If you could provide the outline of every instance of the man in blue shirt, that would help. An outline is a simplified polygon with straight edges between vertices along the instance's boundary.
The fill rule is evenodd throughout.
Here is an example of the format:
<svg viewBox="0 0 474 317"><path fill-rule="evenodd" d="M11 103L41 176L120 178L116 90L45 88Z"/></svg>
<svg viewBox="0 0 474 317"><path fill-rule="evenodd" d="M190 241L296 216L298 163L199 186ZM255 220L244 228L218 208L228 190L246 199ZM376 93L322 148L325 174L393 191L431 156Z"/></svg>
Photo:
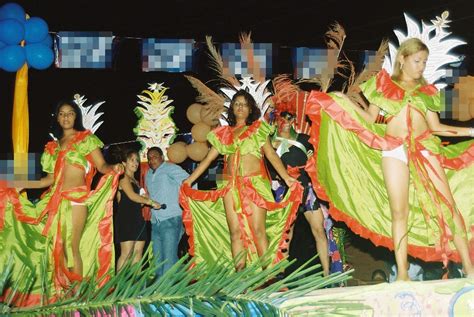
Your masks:
<svg viewBox="0 0 474 317"><path fill-rule="evenodd" d="M179 204L179 190L182 182L190 175L178 165L164 161L163 152L159 147L150 147L147 153L148 164L150 168L146 173L145 182L151 199L160 203L161 205L166 204L166 209L152 209L151 224L152 224L151 239L153 243L153 253L156 264L166 261L163 265L159 266L156 273L158 279L178 261L177 251L180 240L184 232L182 220L182 210Z"/></svg>

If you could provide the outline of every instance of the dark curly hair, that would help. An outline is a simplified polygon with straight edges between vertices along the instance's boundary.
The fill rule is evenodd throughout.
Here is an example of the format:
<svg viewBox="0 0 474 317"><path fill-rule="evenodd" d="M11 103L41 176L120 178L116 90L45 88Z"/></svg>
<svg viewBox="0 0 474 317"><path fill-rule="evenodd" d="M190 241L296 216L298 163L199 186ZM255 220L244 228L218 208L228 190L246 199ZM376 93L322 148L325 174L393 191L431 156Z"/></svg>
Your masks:
<svg viewBox="0 0 474 317"><path fill-rule="evenodd" d="M63 135L63 131L61 127L57 121L58 115L60 110L63 105L68 105L72 107L76 115L73 128L77 131L84 131L85 129L83 125L82 114L81 110L74 100L62 100L57 103L54 114L52 120L52 128L51 126L52 134L59 140Z"/></svg>
<svg viewBox="0 0 474 317"><path fill-rule="evenodd" d="M246 102L249 107L249 115L246 121L247 127L260 118L261 114L260 110L257 106L255 100L251 94L244 90L238 90L234 95L232 99L228 110L227 111L227 120L230 126L236 126L236 120L235 115L233 111L233 106L237 98L240 96L244 97Z"/></svg>

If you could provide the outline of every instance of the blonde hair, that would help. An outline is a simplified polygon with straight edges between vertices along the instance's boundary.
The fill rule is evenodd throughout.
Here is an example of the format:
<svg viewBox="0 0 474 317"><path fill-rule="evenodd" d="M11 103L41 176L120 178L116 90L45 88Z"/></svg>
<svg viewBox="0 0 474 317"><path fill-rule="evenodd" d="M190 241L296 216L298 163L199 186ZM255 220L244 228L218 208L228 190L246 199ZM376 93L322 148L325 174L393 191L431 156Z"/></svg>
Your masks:
<svg viewBox="0 0 474 317"><path fill-rule="evenodd" d="M406 57L417 53L421 51L426 51L429 55L429 50L427 46L420 39L416 38L411 38L406 40L402 43L398 49L393 68L393 72L391 78L395 81L400 81L402 73L401 69L401 65L399 60L401 56ZM418 83L425 85L427 82L423 76L418 79Z"/></svg>

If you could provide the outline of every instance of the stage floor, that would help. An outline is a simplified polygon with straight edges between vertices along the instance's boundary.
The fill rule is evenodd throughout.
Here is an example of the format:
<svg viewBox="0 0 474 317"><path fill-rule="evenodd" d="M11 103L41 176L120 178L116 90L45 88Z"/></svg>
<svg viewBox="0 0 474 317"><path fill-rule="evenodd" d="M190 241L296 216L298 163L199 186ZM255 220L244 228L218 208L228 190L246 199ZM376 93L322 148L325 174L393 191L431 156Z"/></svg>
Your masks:
<svg viewBox="0 0 474 317"><path fill-rule="evenodd" d="M420 282L407 282L385 283L367 286L358 286L324 289L313 292L306 296L285 301L279 306L290 316L322 316L325 312L320 308L316 309L312 304L318 302L347 302L346 314L357 316L468 316L474 316L474 279L461 279L439 280Z"/></svg>

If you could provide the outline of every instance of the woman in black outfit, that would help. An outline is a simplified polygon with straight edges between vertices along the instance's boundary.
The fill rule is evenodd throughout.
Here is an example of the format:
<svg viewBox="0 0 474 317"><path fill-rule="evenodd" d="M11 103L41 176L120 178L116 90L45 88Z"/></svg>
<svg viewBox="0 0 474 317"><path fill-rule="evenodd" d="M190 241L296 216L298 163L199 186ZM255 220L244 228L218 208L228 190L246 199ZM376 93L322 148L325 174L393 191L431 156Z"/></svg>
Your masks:
<svg viewBox="0 0 474 317"><path fill-rule="evenodd" d="M142 258L146 237L146 224L141 212L142 204L149 205L156 209L160 209L161 205L147 197L141 195L141 189L138 182L134 176L139 166L139 154L134 150L129 150L122 154L122 161L125 171L123 176L119 183L119 189L117 192L117 199L118 203L116 219L117 223L116 226L118 241L120 244L121 253L117 263L117 272L121 269L125 262L129 257L133 256L132 263L139 262Z"/></svg>
<svg viewBox="0 0 474 317"><path fill-rule="evenodd" d="M286 168L289 168L289 173L301 183L304 189L302 200L298 210L299 213L303 213L310 226L313 235L316 242L316 247L325 276L329 275L330 265L328 250L328 242L324 227L324 216L320 204L328 204L319 199L316 195L312 187L310 178L305 169L306 163L313 152L313 148L309 141L309 136L302 133L298 133L292 128L295 118L293 114L287 111L284 111L279 114L278 121L278 132L275 136L272 143ZM289 234L290 243L293 233L293 226Z"/></svg>

